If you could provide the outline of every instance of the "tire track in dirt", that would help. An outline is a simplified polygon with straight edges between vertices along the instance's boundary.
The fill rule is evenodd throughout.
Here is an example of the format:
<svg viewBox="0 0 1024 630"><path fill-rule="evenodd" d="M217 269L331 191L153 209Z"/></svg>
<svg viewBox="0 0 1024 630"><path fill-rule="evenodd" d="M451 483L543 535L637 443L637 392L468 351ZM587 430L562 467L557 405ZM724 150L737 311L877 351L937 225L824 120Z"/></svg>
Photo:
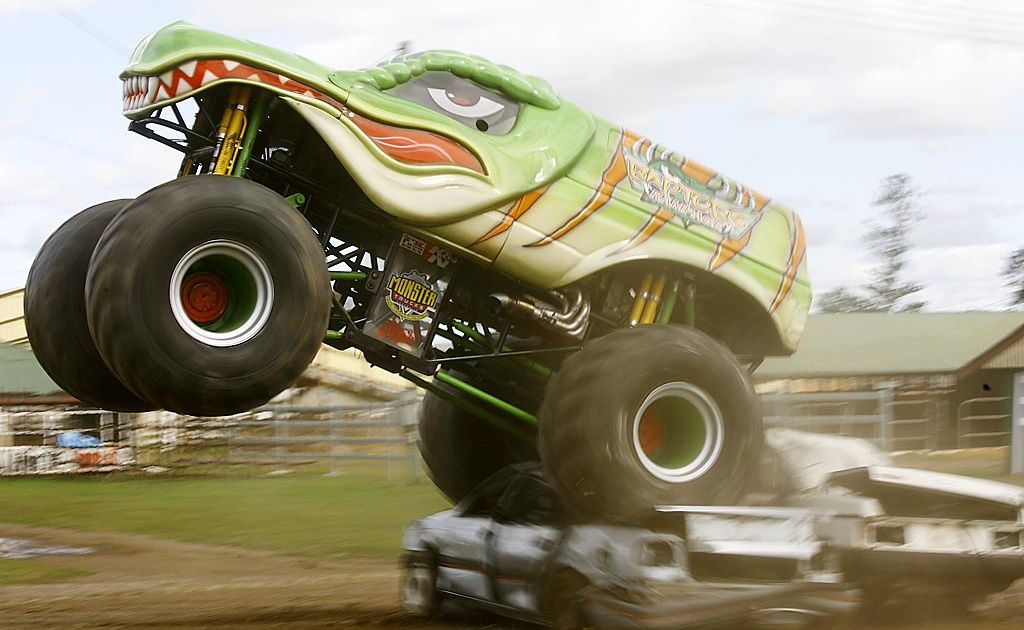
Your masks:
<svg viewBox="0 0 1024 630"><path fill-rule="evenodd" d="M313 558L223 546L167 541L146 536L103 532L91 533L61 529L0 524L0 537L30 538L45 544L92 547L97 551L91 555L43 557L35 561L89 570L92 574L64 583L0 586L0 626L6 630L142 628L146 630L176 630L207 628L216 630L257 629L319 630L329 628L439 630L443 628L523 629L532 627L491 616L456 610L437 621L414 620L401 610L398 599L398 561L354 556L348 557ZM991 598L983 607L983 616L961 621L925 621L851 624L851 628L914 628L933 630L1008 630L1018 628L1024 609L1024 583L1019 583L1006 592Z"/></svg>

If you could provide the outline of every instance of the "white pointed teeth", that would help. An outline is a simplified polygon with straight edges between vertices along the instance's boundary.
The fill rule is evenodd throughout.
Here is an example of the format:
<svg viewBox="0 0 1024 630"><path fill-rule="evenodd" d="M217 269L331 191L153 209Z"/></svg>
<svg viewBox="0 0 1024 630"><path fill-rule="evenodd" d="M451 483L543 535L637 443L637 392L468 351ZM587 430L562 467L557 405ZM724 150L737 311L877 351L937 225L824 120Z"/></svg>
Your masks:
<svg viewBox="0 0 1024 630"><path fill-rule="evenodd" d="M133 111L154 104L157 100L161 85L159 78L154 76L141 76L133 75L123 79L122 84L123 112Z"/></svg>
<svg viewBox="0 0 1024 630"><path fill-rule="evenodd" d="M178 67L185 75L191 78L194 77L197 65L197 61L193 60L194 61L187 62Z"/></svg>
<svg viewBox="0 0 1024 630"><path fill-rule="evenodd" d="M201 81L201 85L205 85L209 83L218 79L218 77L210 71L206 70L203 74Z"/></svg>
<svg viewBox="0 0 1024 630"><path fill-rule="evenodd" d="M233 70L240 65L239 62L234 61L230 60L224 60L223 63L224 67L229 71Z"/></svg>

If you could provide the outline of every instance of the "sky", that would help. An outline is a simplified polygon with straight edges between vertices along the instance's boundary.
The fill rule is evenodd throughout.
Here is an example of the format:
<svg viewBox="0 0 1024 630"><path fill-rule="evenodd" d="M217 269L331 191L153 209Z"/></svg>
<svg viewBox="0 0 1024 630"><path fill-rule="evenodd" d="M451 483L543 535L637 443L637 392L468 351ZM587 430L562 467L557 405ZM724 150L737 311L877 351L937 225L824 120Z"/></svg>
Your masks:
<svg viewBox="0 0 1024 630"><path fill-rule="evenodd" d="M414 50L449 48L471 52L547 79L564 98L711 166L799 211L807 228L809 268L815 292L867 282L873 261L862 243L867 221L879 212L872 204L882 178L901 171L914 177L926 218L914 228L907 277L927 287L919 294L931 310L1005 309L1009 295L1000 273L1011 250L1024 246L1024 202L1017 190L1024 164L1024 6L1012 0L689 0L460 2L448 1L313 2L308 0L225 2L130 2L119 0L0 0L0 52L5 72L0 115L0 288L21 287L38 247L59 224L84 207L110 199L133 197L175 175L179 154L127 131L117 76L139 39L177 18L302 54L337 68L362 68L376 63L406 39Z"/></svg>

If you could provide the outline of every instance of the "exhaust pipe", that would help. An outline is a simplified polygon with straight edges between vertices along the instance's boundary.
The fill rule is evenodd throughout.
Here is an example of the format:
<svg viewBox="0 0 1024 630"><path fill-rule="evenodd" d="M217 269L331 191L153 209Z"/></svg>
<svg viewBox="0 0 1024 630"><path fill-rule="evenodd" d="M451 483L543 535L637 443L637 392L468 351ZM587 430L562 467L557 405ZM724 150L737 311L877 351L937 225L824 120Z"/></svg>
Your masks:
<svg viewBox="0 0 1024 630"><path fill-rule="evenodd" d="M504 293L495 293L490 296L503 311L510 311L531 318L546 326L575 338L582 338L586 331L589 323L590 305L578 289L573 288L560 291L553 291L549 294L553 299L554 304L527 295L521 298L514 298Z"/></svg>

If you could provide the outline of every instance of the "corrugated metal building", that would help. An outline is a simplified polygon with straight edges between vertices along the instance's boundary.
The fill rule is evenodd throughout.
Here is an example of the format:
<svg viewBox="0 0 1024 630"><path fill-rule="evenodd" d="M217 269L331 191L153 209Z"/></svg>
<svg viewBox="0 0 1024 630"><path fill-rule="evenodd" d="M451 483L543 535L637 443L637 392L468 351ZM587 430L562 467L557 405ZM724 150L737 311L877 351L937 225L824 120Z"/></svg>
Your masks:
<svg viewBox="0 0 1024 630"><path fill-rule="evenodd" d="M791 357L767 359L755 372L759 391L770 393L851 392L891 390L897 413L916 415L927 412L934 420L935 444L944 447L1001 445L1009 443L1014 374L1024 370L1024 312L922 313L850 313L810 315L799 349Z"/></svg>

